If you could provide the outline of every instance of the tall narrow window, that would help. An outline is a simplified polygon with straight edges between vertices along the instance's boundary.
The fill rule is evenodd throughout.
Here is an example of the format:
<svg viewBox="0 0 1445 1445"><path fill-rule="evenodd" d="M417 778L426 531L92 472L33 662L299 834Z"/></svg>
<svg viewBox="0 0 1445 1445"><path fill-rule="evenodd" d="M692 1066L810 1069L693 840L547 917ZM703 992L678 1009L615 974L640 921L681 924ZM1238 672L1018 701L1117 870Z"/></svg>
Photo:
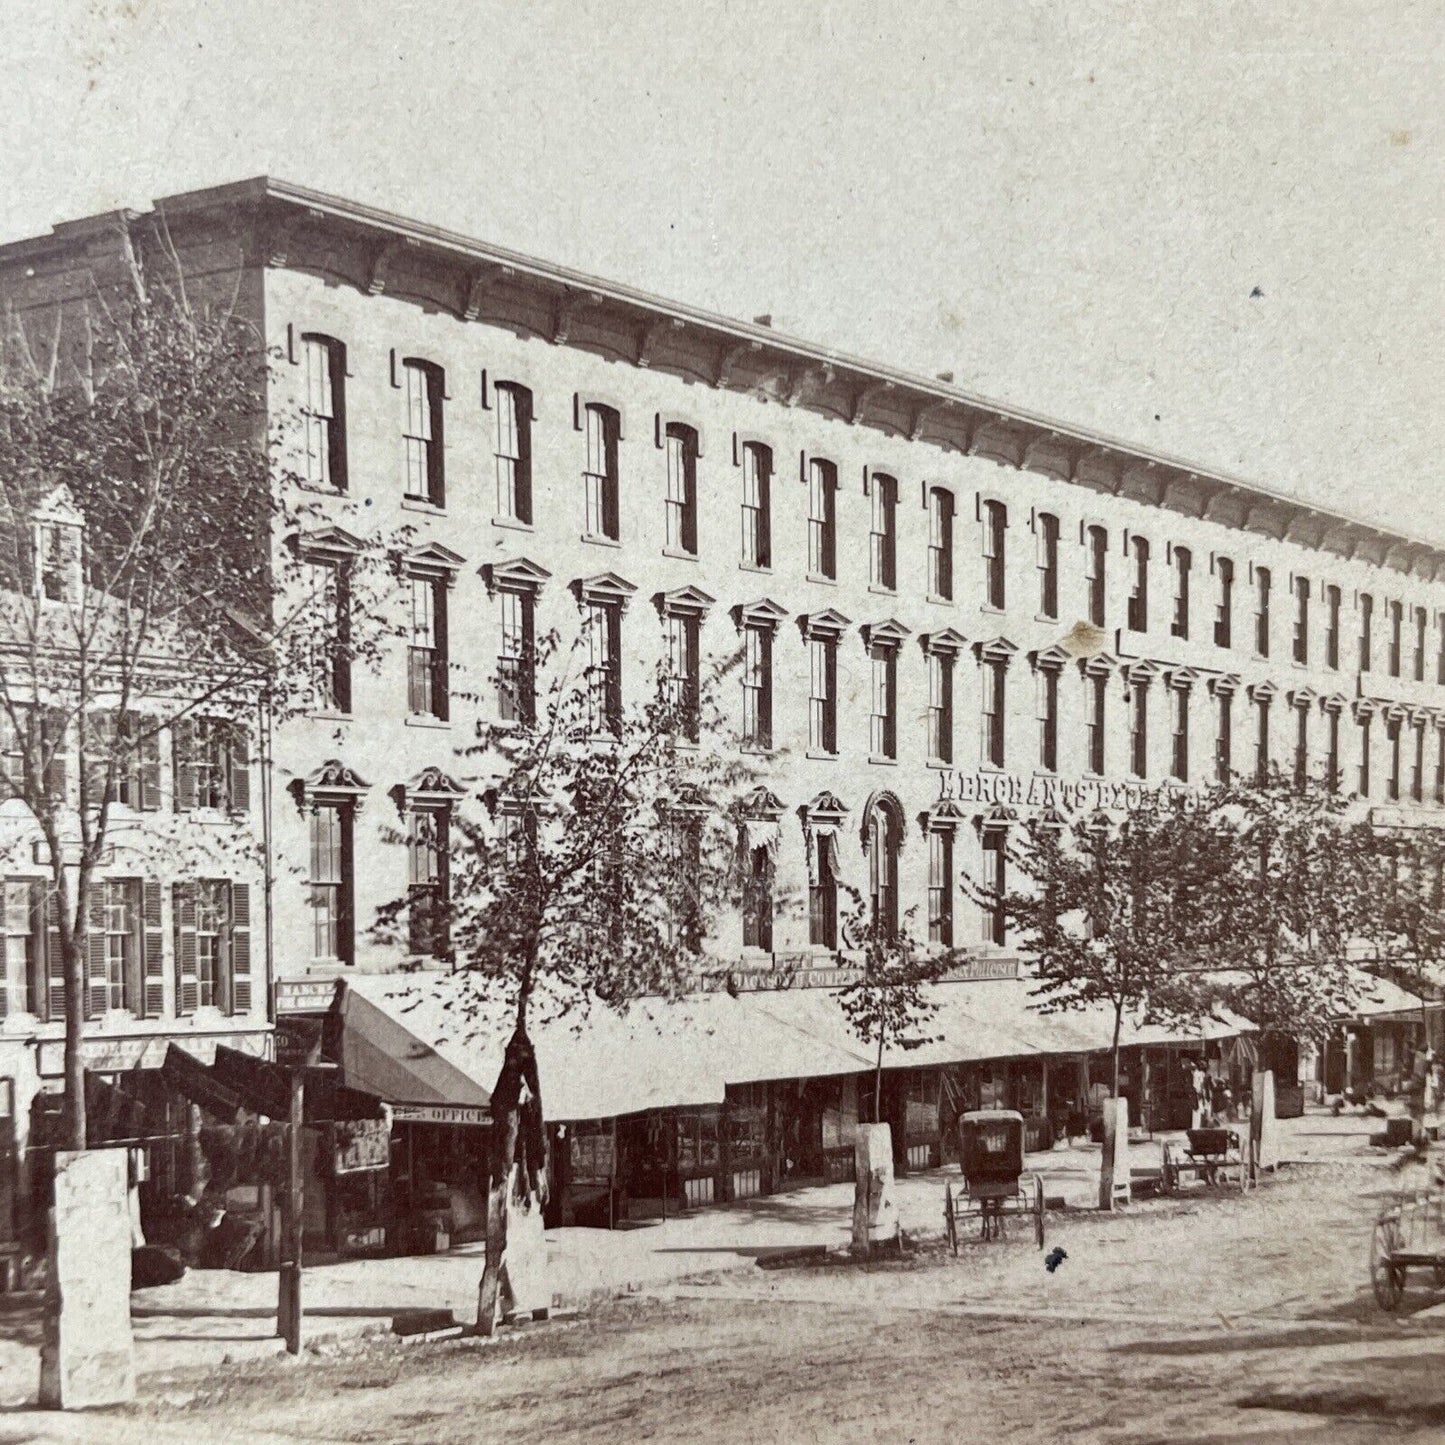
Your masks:
<svg viewBox="0 0 1445 1445"><path fill-rule="evenodd" d="M1341 784L1341 770L1339 746L1340 742L1340 710L1338 705L1327 707L1326 714L1326 782L1330 791L1335 792L1339 791Z"/></svg>
<svg viewBox="0 0 1445 1445"><path fill-rule="evenodd" d="M1371 790L1371 753L1372 749L1371 730L1371 715L1367 712L1363 712L1358 715L1360 734L1360 758L1358 772L1358 792L1361 797L1369 798Z"/></svg>
<svg viewBox="0 0 1445 1445"><path fill-rule="evenodd" d="M1039 577L1040 599L1039 610L1042 618L1055 619L1059 616L1059 519L1051 513L1039 513L1036 520L1037 566Z"/></svg>
<svg viewBox="0 0 1445 1445"><path fill-rule="evenodd" d="M1007 509L1002 502L987 499L983 504L983 528L982 549L985 577L985 602L988 607L1002 611L1006 604L1006 553Z"/></svg>
<svg viewBox="0 0 1445 1445"><path fill-rule="evenodd" d="M1133 572L1133 577L1127 612L1127 625L1131 631L1144 632L1148 630L1148 601L1150 546L1147 540L1141 537L1132 536L1129 543Z"/></svg>
<svg viewBox="0 0 1445 1445"><path fill-rule="evenodd" d="M1294 708L1296 718L1293 780L1297 789L1302 789L1308 777L1309 763L1309 705L1306 700L1296 704Z"/></svg>
<svg viewBox="0 0 1445 1445"><path fill-rule="evenodd" d="M496 442L497 512L500 518L530 525L533 519L532 478L532 392L518 383L498 382L494 388L497 429Z"/></svg>
<svg viewBox="0 0 1445 1445"><path fill-rule="evenodd" d="M1232 776L1232 730L1233 694L1231 690L1220 689L1216 694L1215 778L1220 784L1228 784Z"/></svg>
<svg viewBox="0 0 1445 1445"><path fill-rule="evenodd" d="M1173 616L1171 620L1171 635L1183 639L1189 638L1190 618L1190 591L1192 555L1189 549L1177 546L1173 548L1174 580Z"/></svg>
<svg viewBox="0 0 1445 1445"><path fill-rule="evenodd" d="M774 895L774 864L772 850L764 845L748 849L748 873L744 889L743 910L743 946L771 953L773 946Z"/></svg>
<svg viewBox="0 0 1445 1445"><path fill-rule="evenodd" d="M345 407L345 348L338 340L315 334L305 334L302 339L306 391L302 414L305 449L305 476L309 485L341 492L347 489L346 418Z"/></svg>
<svg viewBox="0 0 1445 1445"><path fill-rule="evenodd" d="M174 806L179 812L197 808L236 812L248 812L250 804L250 764L247 735L244 728L230 720L206 716L194 716L177 720L172 727L174 750Z"/></svg>
<svg viewBox="0 0 1445 1445"><path fill-rule="evenodd" d="M669 550L692 556L697 554L697 433L693 428L675 423L669 423L665 435L667 478L666 509L666 544Z"/></svg>
<svg viewBox="0 0 1445 1445"><path fill-rule="evenodd" d="M313 928L313 959L320 961L335 961L350 965L354 960L353 921L352 812L348 805L320 803L313 806L310 817L310 906Z"/></svg>
<svg viewBox="0 0 1445 1445"><path fill-rule="evenodd" d="M880 803L874 807L869 817L866 836L866 847L869 875L869 894L872 923L887 937L896 936L899 920L897 881L897 861L901 840L901 830L889 807Z"/></svg>
<svg viewBox="0 0 1445 1445"><path fill-rule="evenodd" d="M872 678L872 710L870 720L870 755L875 758L897 759L897 646L887 642L875 642L869 648Z"/></svg>
<svg viewBox="0 0 1445 1445"><path fill-rule="evenodd" d="M1441 727L1437 719L1435 738L1435 746L1436 752L1434 786L1433 794L1436 805L1445 805L1445 727Z"/></svg>
<svg viewBox="0 0 1445 1445"><path fill-rule="evenodd" d="M300 637L308 653L314 695L320 710L349 713L351 709L351 639L350 562L346 560L328 561L307 564L307 623Z"/></svg>
<svg viewBox="0 0 1445 1445"><path fill-rule="evenodd" d="M620 514L618 451L620 419L616 409L595 403L590 403L585 406L586 464L584 475L585 535L591 538L616 541L620 538Z"/></svg>
<svg viewBox="0 0 1445 1445"><path fill-rule="evenodd" d="M498 658L498 716L501 721L518 723L529 728L536 722L535 664L535 596L529 591L503 589L498 592L500 643Z"/></svg>
<svg viewBox="0 0 1445 1445"><path fill-rule="evenodd" d="M951 650L931 649L928 656L928 756L933 761L951 764L953 760L954 728L954 677L955 655Z"/></svg>
<svg viewBox="0 0 1445 1445"><path fill-rule="evenodd" d="M870 582L873 586L892 590L896 588L896 534L897 482L893 477L880 473L872 473L869 480L871 500L870 549Z"/></svg>
<svg viewBox="0 0 1445 1445"><path fill-rule="evenodd" d="M0 878L0 1016L7 1017L20 1013L43 1013L44 944L43 885L39 880Z"/></svg>
<svg viewBox="0 0 1445 1445"><path fill-rule="evenodd" d="M1388 667L1390 677L1397 677L1401 676L1402 657L1403 605L1398 601L1392 601L1388 604L1389 638Z"/></svg>
<svg viewBox="0 0 1445 1445"><path fill-rule="evenodd" d="M1059 670L1057 666L1044 665L1038 668L1036 678L1039 737L1039 767L1046 772L1056 772L1058 768L1058 714Z"/></svg>
<svg viewBox="0 0 1445 1445"><path fill-rule="evenodd" d="M586 630L588 654L587 674L590 730L595 733L608 732L619 733L621 725L621 606L613 601L591 601L587 605Z"/></svg>
<svg viewBox="0 0 1445 1445"><path fill-rule="evenodd" d="M1086 732L1087 756L1087 771L1093 775L1102 776L1105 771L1105 748L1106 744L1105 721L1107 678L1103 673L1092 673L1084 676L1087 709Z"/></svg>
<svg viewBox="0 0 1445 1445"><path fill-rule="evenodd" d="M771 488L773 461L771 449L759 443L749 442L742 447L742 510L741 560L747 566L765 568L771 567Z"/></svg>
<svg viewBox="0 0 1445 1445"><path fill-rule="evenodd" d="M950 948L954 942L953 919L953 868L954 830L950 828L933 828L928 832L929 846L928 914L929 942Z"/></svg>
<svg viewBox="0 0 1445 1445"><path fill-rule="evenodd" d="M700 668L699 645L700 619L696 613L673 611L666 616L668 703L678 731L687 741L696 742L699 736L700 720Z"/></svg>
<svg viewBox="0 0 1445 1445"><path fill-rule="evenodd" d="M447 637L447 586L444 579L428 576L412 576L411 581L411 635L408 656L408 695L410 712L415 716L446 720L449 716L449 667Z"/></svg>
<svg viewBox="0 0 1445 1445"><path fill-rule="evenodd" d="M1149 682L1144 678L1135 678L1129 683L1130 715L1130 768L1133 775L1140 778L1148 776L1148 716Z"/></svg>
<svg viewBox="0 0 1445 1445"><path fill-rule="evenodd" d="M1007 884L1006 873L1006 851L1007 833L1005 828L986 827L982 835L982 891L984 895L982 941L997 946L1004 946L1007 937L1005 904Z"/></svg>
<svg viewBox="0 0 1445 1445"><path fill-rule="evenodd" d="M1106 591L1108 538L1106 529L1099 526L1089 526L1086 536L1086 577L1088 593L1088 619L1092 625L1101 628L1105 626L1106 612Z"/></svg>
<svg viewBox="0 0 1445 1445"><path fill-rule="evenodd" d="M981 661L981 759L983 763L999 768L1005 767L1005 694L1006 662L996 658L984 657Z"/></svg>
<svg viewBox="0 0 1445 1445"><path fill-rule="evenodd" d="M768 626L746 626L743 630L744 651L742 684L743 692L743 746L755 750L769 750L773 745L773 669L772 656L773 630Z"/></svg>
<svg viewBox="0 0 1445 1445"><path fill-rule="evenodd" d="M1327 612L1326 633L1326 666L1333 670L1338 670L1340 663L1341 588L1332 584L1325 587L1325 596Z"/></svg>
<svg viewBox="0 0 1445 1445"><path fill-rule="evenodd" d="M1425 747L1425 732L1426 724L1424 718L1418 718L1413 723L1413 756L1410 779L1410 795L1412 802L1423 803L1424 791Z"/></svg>
<svg viewBox="0 0 1445 1445"><path fill-rule="evenodd" d="M1258 693L1255 698L1256 712L1256 738L1254 776L1256 783L1262 784L1268 779L1270 767L1270 724L1271 696L1266 693Z"/></svg>
<svg viewBox="0 0 1445 1445"><path fill-rule="evenodd" d="M833 827L810 829L807 837L809 870L809 941L812 946L833 950L837 948L837 912L838 858L836 832Z"/></svg>
<svg viewBox="0 0 1445 1445"><path fill-rule="evenodd" d="M1359 597L1360 629L1359 648L1359 671L1368 673L1372 668L1372 646L1374 599L1370 594L1362 593Z"/></svg>
<svg viewBox="0 0 1445 1445"><path fill-rule="evenodd" d="M809 728L809 751L827 754L837 754L837 636L815 636L809 639L810 665Z"/></svg>
<svg viewBox="0 0 1445 1445"><path fill-rule="evenodd" d="M1234 565L1231 559L1220 557L1215 560L1218 587L1214 623L1214 641L1216 646L1228 649L1232 644L1232 611L1234 576Z"/></svg>
<svg viewBox="0 0 1445 1445"><path fill-rule="evenodd" d="M1293 582L1295 598L1295 614L1292 639L1292 654L1294 662L1306 664L1308 660L1309 613L1310 583L1308 578L1296 577Z"/></svg>
<svg viewBox="0 0 1445 1445"><path fill-rule="evenodd" d="M1413 679L1418 682L1423 682L1425 677L1426 641L1428 614L1426 608L1417 606L1414 610L1414 622Z"/></svg>
<svg viewBox="0 0 1445 1445"><path fill-rule="evenodd" d="M449 816L445 808L416 808L410 814L408 898L409 952L414 955L439 958L448 956L450 943L447 911L449 899Z"/></svg>
<svg viewBox="0 0 1445 1445"><path fill-rule="evenodd" d="M672 905L670 922L675 940L687 951L697 953L701 947L703 928L699 882L701 871L701 818L692 810L674 812L670 823L671 845L674 865L671 883Z"/></svg>
<svg viewBox="0 0 1445 1445"><path fill-rule="evenodd" d="M1389 751L1389 771L1387 781L1387 801L1398 802L1401 796L1402 749L1401 744L1402 721L1399 716L1386 718L1386 738Z"/></svg>
<svg viewBox="0 0 1445 1445"><path fill-rule="evenodd" d="M1174 686L1170 688L1172 712L1171 759L1171 776L1180 781L1188 781L1190 774L1189 752L1190 748L1189 718L1191 689L1186 686Z"/></svg>
<svg viewBox="0 0 1445 1445"><path fill-rule="evenodd" d="M1269 568L1255 567L1256 593L1255 634L1255 652L1262 657L1268 657L1270 652L1271 622L1271 594L1272 580Z"/></svg>
<svg viewBox="0 0 1445 1445"><path fill-rule="evenodd" d="M953 567L954 495L944 488L935 487L929 490L929 509L928 588L930 596L945 600L952 600L954 594Z"/></svg>
<svg viewBox="0 0 1445 1445"><path fill-rule="evenodd" d="M808 567L810 576L831 580L836 579L836 513L837 471L833 463L815 457L808 463L809 497L809 550Z"/></svg>
<svg viewBox="0 0 1445 1445"><path fill-rule="evenodd" d="M407 359L402 366L406 405L405 437L405 497L440 507L444 505L444 372L435 364L416 359Z"/></svg>

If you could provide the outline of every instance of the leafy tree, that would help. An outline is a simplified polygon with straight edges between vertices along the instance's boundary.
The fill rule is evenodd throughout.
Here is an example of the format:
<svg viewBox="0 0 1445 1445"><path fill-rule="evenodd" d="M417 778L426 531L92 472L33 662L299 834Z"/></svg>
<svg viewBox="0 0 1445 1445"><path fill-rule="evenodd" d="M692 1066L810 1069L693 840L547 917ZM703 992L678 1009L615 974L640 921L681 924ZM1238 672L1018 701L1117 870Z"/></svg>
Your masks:
<svg viewBox="0 0 1445 1445"><path fill-rule="evenodd" d="M1445 828L1430 826L1385 833L1374 829L1370 835L1369 886L1361 931L1375 961L1421 997L1421 1022L1425 1023L1426 999L1441 981L1431 967L1445 956Z"/></svg>
<svg viewBox="0 0 1445 1445"><path fill-rule="evenodd" d="M343 519L348 503L302 493L289 467L291 417L268 417L267 360L259 331L239 306L235 276L196 282L159 229L118 228L113 263L100 263L88 294L62 305L7 306L0 329L0 798L18 798L24 809L0 846L13 854L38 833L48 859L46 921L62 959L65 984L65 1142L74 1149L87 1145L82 1038L86 1014L88 939L96 917L97 875L115 843L184 868L215 857L247 857L249 829L199 829L164 811L150 814L143 828L116 818L122 798L154 808L161 739L205 718L210 743L243 761L244 734L311 701L318 643L299 554L277 541ZM331 652L364 665L380 656L399 538L362 543L351 563L354 626Z"/></svg>
<svg viewBox="0 0 1445 1445"><path fill-rule="evenodd" d="M625 705L607 674L586 666L586 635L565 649L549 636L522 665L530 724L479 724L476 738L459 756L471 773L451 827L451 896L442 920L456 966L478 981L473 1016L500 1000L511 1028L491 1103L486 1263L479 1289L478 1329L489 1333L497 1318L510 1215L543 1207L549 1196L549 1166L543 1087L530 1030L537 1019L582 1018L594 1004L622 1010L642 995L677 998L705 969L703 950L719 907L738 893L740 788L749 775L734 750L723 749L710 687L699 697L668 680L642 705ZM380 921L381 930L400 925L407 905L398 900ZM516 689L520 679L515 672L498 685Z"/></svg>

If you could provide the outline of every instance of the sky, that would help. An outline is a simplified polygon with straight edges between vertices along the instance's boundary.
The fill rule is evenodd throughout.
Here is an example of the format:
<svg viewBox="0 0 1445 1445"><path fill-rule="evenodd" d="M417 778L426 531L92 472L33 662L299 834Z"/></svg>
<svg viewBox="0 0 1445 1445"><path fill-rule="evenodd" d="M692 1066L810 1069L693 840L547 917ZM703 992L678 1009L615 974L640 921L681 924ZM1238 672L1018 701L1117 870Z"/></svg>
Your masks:
<svg viewBox="0 0 1445 1445"><path fill-rule="evenodd" d="M1445 0L1172 0L1168 3L816 0L808 3L432 0L8 0L0 49L0 241L43 233L60 220L266 172L735 317L771 314L778 330L925 374L951 370L966 388L1445 543L1445 361L1442 208Z"/></svg>

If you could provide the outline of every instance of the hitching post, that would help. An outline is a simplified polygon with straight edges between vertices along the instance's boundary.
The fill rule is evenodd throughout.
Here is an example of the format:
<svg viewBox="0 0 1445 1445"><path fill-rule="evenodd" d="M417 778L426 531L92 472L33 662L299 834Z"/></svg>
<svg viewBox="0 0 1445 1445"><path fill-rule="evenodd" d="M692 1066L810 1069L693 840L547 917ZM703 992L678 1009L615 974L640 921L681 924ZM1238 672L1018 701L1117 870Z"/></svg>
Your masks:
<svg viewBox="0 0 1445 1445"><path fill-rule="evenodd" d="M304 1114L305 1071L301 1067L290 1070L290 1109L286 1188L284 1197L282 1255L280 1266L277 1334L284 1339L286 1351L293 1355L299 1354L301 1346L301 1282L304 1205L301 1157L301 1133Z"/></svg>

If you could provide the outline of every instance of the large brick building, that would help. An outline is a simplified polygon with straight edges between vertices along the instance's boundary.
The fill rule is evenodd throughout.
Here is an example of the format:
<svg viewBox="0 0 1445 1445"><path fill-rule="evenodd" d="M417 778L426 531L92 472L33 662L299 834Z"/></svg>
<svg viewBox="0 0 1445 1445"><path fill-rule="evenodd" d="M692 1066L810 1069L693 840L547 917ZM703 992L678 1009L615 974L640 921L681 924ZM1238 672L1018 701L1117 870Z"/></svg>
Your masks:
<svg viewBox="0 0 1445 1445"><path fill-rule="evenodd" d="M295 541L332 616L345 608L347 555L371 531L409 527L407 632L380 667L332 675L327 705L280 728L273 742L273 973L281 1011L318 1011L331 1000L335 980L446 961L374 938L377 906L446 883L444 821L475 720L526 714L526 698L494 680L537 634L590 627L592 659L620 695L648 686L659 661L685 673L741 650L722 703L782 809L770 905L724 921L708 950L746 975L841 963L836 882L850 882L892 911L913 908L935 945L963 950L977 975L1008 985L1009 944L997 910L1007 829L1036 808L1071 812L1266 764L1333 773L1382 819L1402 826L1445 805L1445 549L1202 467L970 395L969 391L653 297L413 221L269 179L158 200L171 239L193 273L229 278L272 352L271 415L296 418L280 459L313 487L318 521ZM83 288L85 271L146 217L81 220L0 251L5 287L25 304ZM985 1025L1002 992L965 984ZM937 1127L937 1079L913 1103ZM1024 1102L1047 1111L1047 1064ZM1013 1052L1047 1058L1054 1046L1033 1039Z"/></svg>

